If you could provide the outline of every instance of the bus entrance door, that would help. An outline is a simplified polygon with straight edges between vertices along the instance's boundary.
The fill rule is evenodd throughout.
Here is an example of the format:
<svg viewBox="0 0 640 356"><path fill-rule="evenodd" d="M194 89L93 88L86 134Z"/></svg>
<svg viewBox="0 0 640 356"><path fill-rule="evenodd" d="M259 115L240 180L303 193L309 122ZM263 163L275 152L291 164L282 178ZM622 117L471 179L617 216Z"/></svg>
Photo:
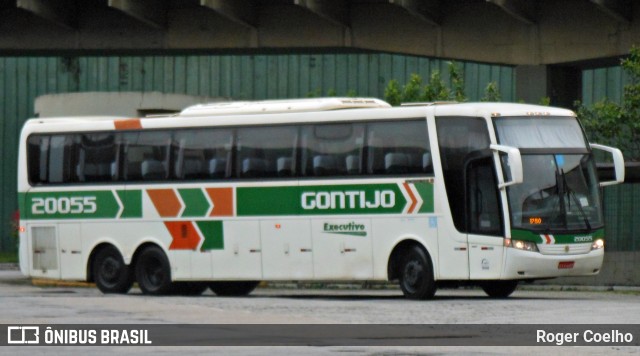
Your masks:
<svg viewBox="0 0 640 356"><path fill-rule="evenodd" d="M482 157L468 162L466 169L466 185L465 190L466 212L466 221L468 234L470 279L498 279L502 268L503 252L503 222L499 191L492 157Z"/></svg>

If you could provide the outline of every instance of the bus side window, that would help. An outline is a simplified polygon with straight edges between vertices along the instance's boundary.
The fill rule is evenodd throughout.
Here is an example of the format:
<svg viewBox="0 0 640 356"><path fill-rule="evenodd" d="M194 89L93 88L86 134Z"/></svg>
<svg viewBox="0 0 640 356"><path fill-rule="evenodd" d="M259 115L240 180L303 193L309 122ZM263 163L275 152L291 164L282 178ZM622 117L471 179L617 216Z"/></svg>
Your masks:
<svg viewBox="0 0 640 356"><path fill-rule="evenodd" d="M295 159L297 150L298 129L294 126L286 126L268 127L241 128L237 130L236 153L236 176L239 178L260 178L291 177L296 175Z"/></svg>
<svg viewBox="0 0 640 356"><path fill-rule="evenodd" d="M78 161L75 168L78 181L83 182L105 182L110 181L115 177L116 147L114 134L110 133L96 134L85 134L77 136L78 152Z"/></svg>
<svg viewBox="0 0 640 356"><path fill-rule="evenodd" d="M45 135L31 135L28 139L27 145L28 163L28 170L29 180L31 184L36 185L46 183L48 173L47 166L48 168L47 160L48 162L49 143L50 137Z"/></svg>
<svg viewBox="0 0 640 356"><path fill-rule="evenodd" d="M228 129L206 128L199 129L189 129L177 131L174 136L172 147L172 155L173 161L171 178L182 180L192 180L215 179L225 178L229 176L227 164L230 154L232 135L232 131Z"/></svg>
<svg viewBox="0 0 640 356"><path fill-rule="evenodd" d="M423 118L409 121L389 121L370 123L367 126L367 174L380 175L432 174L433 170L431 162L430 148L426 122Z"/></svg>
<svg viewBox="0 0 640 356"><path fill-rule="evenodd" d="M171 133L163 131L143 131L143 132L124 133L125 147L124 178L128 181L153 180L164 180L168 178L169 169L169 146L171 142Z"/></svg>
<svg viewBox="0 0 640 356"><path fill-rule="evenodd" d="M303 153L301 159L302 171L304 176L316 176L323 177L357 175L362 174L362 161L364 137L364 124L341 123L339 124L323 124L303 126L302 135L302 145Z"/></svg>

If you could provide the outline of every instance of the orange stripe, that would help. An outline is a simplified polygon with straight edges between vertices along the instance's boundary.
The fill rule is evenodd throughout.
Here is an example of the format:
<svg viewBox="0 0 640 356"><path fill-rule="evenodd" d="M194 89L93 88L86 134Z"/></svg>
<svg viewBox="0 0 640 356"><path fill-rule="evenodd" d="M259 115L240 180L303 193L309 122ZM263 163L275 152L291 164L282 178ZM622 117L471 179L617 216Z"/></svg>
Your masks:
<svg viewBox="0 0 640 356"><path fill-rule="evenodd" d="M417 204L417 200L409 186L406 182L402 184L405 188L412 201L412 203L408 211L408 213L413 213L414 210Z"/></svg>
<svg viewBox="0 0 640 356"><path fill-rule="evenodd" d="M200 242L201 238L197 231L191 222L187 221L174 221L172 222L165 222L165 226L169 231L173 239L169 248L171 250L181 249L186 250L196 250Z"/></svg>
<svg viewBox="0 0 640 356"><path fill-rule="evenodd" d="M173 189L148 189L147 192L155 207L161 217L176 217L180 211L182 207L182 205L179 200Z"/></svg>
<svg viewBox="0 0 640 356"><path fill-rule="evenodd" d="M123 119L119 120L114 120L114 123L116 130L137 130L142 129L142 127L140 119Z"/></svg>
<svg viewBox="0 0 640 356"><path fill-rule="evenodd" d="M233 188L207 188L206 191L208 195L213 203L214 207L210 215L211 216L233 216Z"/></svg>

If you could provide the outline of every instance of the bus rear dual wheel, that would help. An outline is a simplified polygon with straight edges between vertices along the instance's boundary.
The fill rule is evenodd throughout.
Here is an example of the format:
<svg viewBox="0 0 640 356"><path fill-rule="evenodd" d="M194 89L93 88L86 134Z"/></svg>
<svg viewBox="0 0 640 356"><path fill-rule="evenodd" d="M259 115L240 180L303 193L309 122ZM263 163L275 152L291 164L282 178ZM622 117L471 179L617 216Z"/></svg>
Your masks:
<svg viewBox="0 0 640 356"><path fill-rule="evenodd" d="M93 262L93 275L97 288L102 292L106 294L114 293L123 294L127 293L133 285L133 274L130 269L125 263L119 251L114 246L106 246L98 251Z"/></svg>
<svg viewBox="0 0 640 356"><path fill-rule="evenodd" d="M216 295L223 296L243 296L248 294L256 288L259 282L255 281L213 282L172 282L170 264L163 250L156 246L149 246L142 251L137 260L135 270L136 279L140 288L144 294L157 295L200 295L209 287Z"/></svg>

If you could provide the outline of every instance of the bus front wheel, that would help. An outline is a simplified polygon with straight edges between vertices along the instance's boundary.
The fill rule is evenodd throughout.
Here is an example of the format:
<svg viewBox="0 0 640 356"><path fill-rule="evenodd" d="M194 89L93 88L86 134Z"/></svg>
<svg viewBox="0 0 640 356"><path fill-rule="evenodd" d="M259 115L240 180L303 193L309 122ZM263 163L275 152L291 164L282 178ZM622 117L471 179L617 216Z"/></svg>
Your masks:
<svg viewBox="0 0 640 356"><path fill-rule="evenodd" d="M140 254L137 260L135 268L136 275L136 279L140 288L144 294L155 295L163 295L168 294L172 291L171 272L169 262L163 250L156 246L151 246L144 249Z"/></svg>
<svg viewBox="0 0 640 356"><path fill-rule="evenodd" d="M93 265L93 272L94 280L98 289L104 293L117 293L124 294L128 292L132 286L133 282L132 274L129 268L125 263L119 251L114 246L107 246L97 252Z"/></svg>
<svg viewBox="0 0 640 356"><path fill-rule="evenodd" d="M518 281L510 280L499 280L497 281L488 281L484 282L480 285L483 290L489 297L494 298L506 298L510 296L514 292L518 285Z"/></svg>
<svg viewBox="0 0 640 356"><path fill-rule="evenodd" d="M420 300L432 298L435 294L436 290L436 286L434 280L432 265L428 256L424 250L418 246L411 246L405 253L401 261L399 273L399 278L400 286L405 297L409 299Z"/></svg>

